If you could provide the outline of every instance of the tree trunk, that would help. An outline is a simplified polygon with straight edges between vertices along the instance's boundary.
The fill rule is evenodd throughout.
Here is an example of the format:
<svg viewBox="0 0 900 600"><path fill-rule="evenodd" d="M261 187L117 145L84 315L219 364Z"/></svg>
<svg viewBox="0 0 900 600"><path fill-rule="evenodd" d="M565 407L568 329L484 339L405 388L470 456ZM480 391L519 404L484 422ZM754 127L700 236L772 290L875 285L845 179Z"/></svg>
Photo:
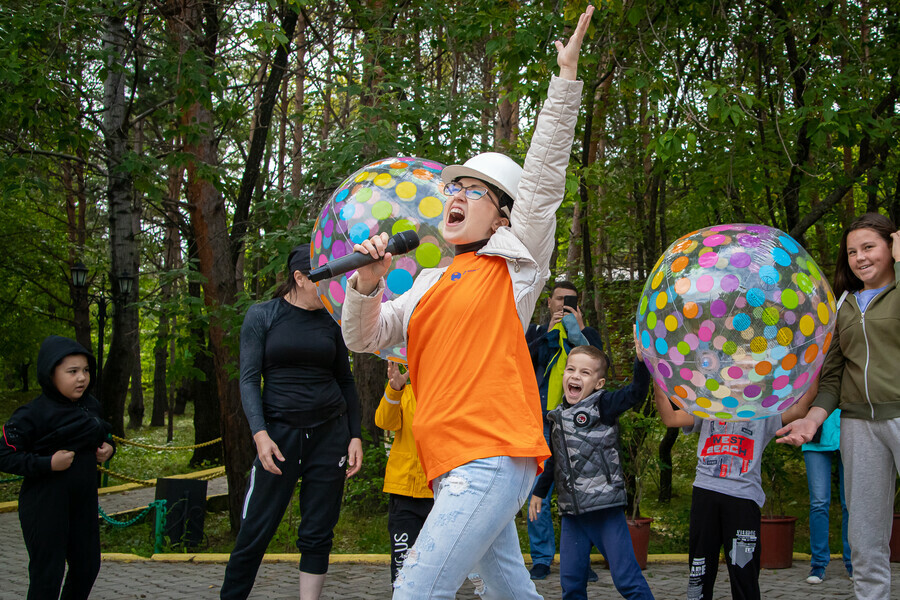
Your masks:
<svg viewBox="0 0 900 600"><path fill-rule="evenodd" d="M68 262L69 272L76 262L83 258L78 254L83 251L87 238L85 216L87 203L84 185L84 166L79 162L67 161L62 164L61 171L61 179L65 190L67 227L67 235L69 242L69 258ZM93 347L91 333L90 310L89 300L86 290L76 289L69 276L68 283L73 309L73 322L75 333L75 339L85 348L92 351Z"/></svg>
<svg viewBox="0 0 900 600"><path fill-rule="evenodd" d="M142 370L141 363L138 355L133 362L133 368L131 380L131 397L128 409L129 418L128 429L140 429L145 411L144 404L144 398L142 382Z"/></svg>
<svg viewBox="0 0 900 600"><path fill-rule="evenodd" d="M375 355L364 353L353 353L353 373L360 402L361 422L363 430L368 432L373 442L381 439L381 430L375 425L374 418L375 412L383 394L386 382L386 374L387 362Z"/></svg>
<svg viewBox="0 0 900 600"><path fill-rule="evenodd" d="M169 319L167 313L162 313L159 318L156 344L154 350L153 402L150 427L159 427L165 425L165 416L168 404L166 376L168 355L167 346L168 339Z"/></svg>
<svg viewBox="0 0 900 600"><path fill-rule="evenodd" d="M303 135L304 101L304 96L306 72L305 60L306 56L306 22L302 14L298 17L296 41L297 47L295 92L293 102L293 112L295 121L293 128L293 143L291 165L291 174L290 193L295 198L300 198L303 177L302 170L302 156L304 144Z"/></svg>
<svg viewBox="0 0 900 600"><path fill-rule="evenodd" d="M31 363L27 362L21 364L19 370L19 374L21 382L21 386L20 391L26 394L29 390L29 371Z"/></svg>
<svg viewBox="0 0 900 600"><path fill-rule="evenodd" d="M254 456L247 423L241 407L237 380L231 378L230 373L238 361L226 339L227 324L223 322L222 308L234 303L236 295L236 277L233 250L228 233L228 218L224 200L211 176L218 168L218 138L213 126L212 91L213 80L200 80L192 86L196 100L187 105L182 117L182 126L192 131L183 148L187 166L187 195L192 231L198 247L199 269L204 278L204 301L210 317L210 336L220 401L220 412L223 446L229 493L229 514L232 531L237 532L240 526L240 514L247 473ZM214 3L201 0L170 0L164 8L170 29L178 41L180 54L186 56L195 50L203 54L208 69L206 77L211 77L215 70L219 29L218 6Z"/></svg>
<svg viewBox="0 0 900 600"><path fill-rule="evenodd" d="M104 366L100 392L104 415L111 425L114 434L124 437L124 421L125 399L129 380L132 375L134 357L137 338L135 298L134 289L128 296L119 292L119 278L124 272L137 279L136 274L131 272L136 259L136 241L132 225L132 199L133 187L130 175L123 167L127 146L128 111L125 98L125 67L122 62L129 44L124 19L115 13L116 8L108 7L111 13L106 16L106 25L103 38L103 47L108 56L107 75L105 81L103 131L107 154L106 163L108 175L107 194L111 256L110 282L114 303L112 336L107 360Z"/></svg>

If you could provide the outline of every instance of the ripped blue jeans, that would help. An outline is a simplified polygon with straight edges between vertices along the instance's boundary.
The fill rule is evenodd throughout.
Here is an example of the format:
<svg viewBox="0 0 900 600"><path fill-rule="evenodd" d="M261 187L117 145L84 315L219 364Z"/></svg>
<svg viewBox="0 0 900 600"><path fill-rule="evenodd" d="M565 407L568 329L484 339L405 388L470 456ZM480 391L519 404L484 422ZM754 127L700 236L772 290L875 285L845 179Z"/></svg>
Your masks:
<svg viewBox="0 0 900 600"><path fill-rule="evenodd" d="M540 598L525 566L514 521L516 515L530 494L536 470L536 459L499 456L471 461L434 479L435 503L394 584L393 600L453 599L468 575L475 586L475 593L486 599L531 600Z"/></svg>

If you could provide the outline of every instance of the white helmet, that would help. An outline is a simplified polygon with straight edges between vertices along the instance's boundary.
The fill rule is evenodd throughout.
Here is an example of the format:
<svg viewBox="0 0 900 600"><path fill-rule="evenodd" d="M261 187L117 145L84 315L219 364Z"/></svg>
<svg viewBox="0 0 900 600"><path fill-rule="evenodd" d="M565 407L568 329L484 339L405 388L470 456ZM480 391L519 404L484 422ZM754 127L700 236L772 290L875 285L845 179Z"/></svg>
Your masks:
<svg viewBox="0 0 900 600"><path fill-rule="evenodd" d="M507 215L517 197L518 186L524 169L506 155L495 152L485 152L472 157L462 165L451 165L444 168L441 173L443 183L449 183L461 177L470 177L484 181L497 187L505 193L512 200L508 204L501 202L502 208L507 208Z"/></svg>

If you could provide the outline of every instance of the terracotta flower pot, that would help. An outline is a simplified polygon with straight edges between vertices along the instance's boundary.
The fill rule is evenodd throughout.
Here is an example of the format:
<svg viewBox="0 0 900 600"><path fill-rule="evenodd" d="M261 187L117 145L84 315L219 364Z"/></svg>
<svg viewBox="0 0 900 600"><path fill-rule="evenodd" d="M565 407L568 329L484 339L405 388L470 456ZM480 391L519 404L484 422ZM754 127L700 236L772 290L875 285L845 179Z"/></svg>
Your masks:
<svg viewBox="0 0 900 600"><path fill-rule="evenodd" d="M650 532L650 525L653 521L653 518L644 517L640 517L636 519L628 519L627 522L635 556L639 565L642 570L646 568L648 556Z"/></svg>
<svg viewBox="0 0 900 600"><path fill-rule="evenodd" d="M775 516L773 517L762 517L761 522L760 542L761 546L761 567L769 569L780 569L792 567L793 549L796 517L788 516Z"/></svg>

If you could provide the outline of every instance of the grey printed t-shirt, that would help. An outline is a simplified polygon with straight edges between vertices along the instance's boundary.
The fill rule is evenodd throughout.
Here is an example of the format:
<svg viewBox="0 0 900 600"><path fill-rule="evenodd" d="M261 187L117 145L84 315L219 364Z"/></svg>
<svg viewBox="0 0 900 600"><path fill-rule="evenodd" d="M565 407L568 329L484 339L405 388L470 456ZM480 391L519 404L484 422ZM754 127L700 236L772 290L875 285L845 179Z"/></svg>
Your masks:
<svg viewBox="0 0 900 600"><path fill-rule="evenodd" d="M698 460L694 485L700 488L754 501L761 507L766 499L762 489L760 460L765 447L776 435L776 431L783 426L780 414L769 418L752 421L725 421L694 418L694 425L683 429L686 434L700 432L697 452Z"/></svg>

